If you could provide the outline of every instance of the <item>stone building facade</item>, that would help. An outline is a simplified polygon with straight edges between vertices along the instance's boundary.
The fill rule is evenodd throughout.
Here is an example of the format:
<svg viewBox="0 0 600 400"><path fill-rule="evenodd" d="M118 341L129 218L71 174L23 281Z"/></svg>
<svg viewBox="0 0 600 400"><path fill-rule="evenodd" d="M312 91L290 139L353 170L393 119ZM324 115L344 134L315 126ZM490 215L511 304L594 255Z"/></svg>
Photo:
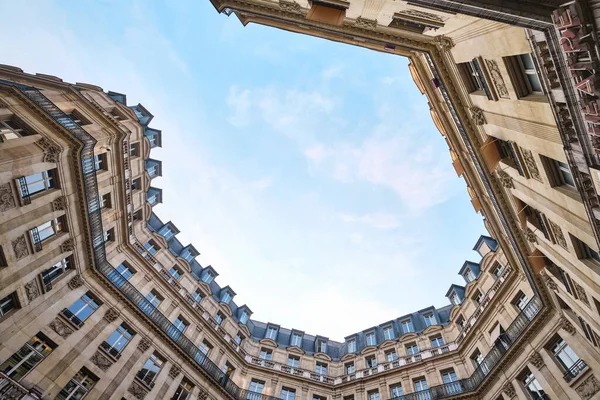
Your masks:
<svg viewBox="0 0 600 400"><path fill-rule="evenodd" d="M234 14L244 23L254 22L408 57L415 84L428 99L433 120L448 145L457 174L464 177L474 210L482 215L490 236L481 236L474 245L482 260L455 266L466 284L449 286L447 307L429 307L347 336L343 342L251 319L251 308L236 304L234 288L217 283L217 270L197 263L195 246L178 241L176 223L161 221L152 208L162 201L162 191L151 184L162 172L162 162L151 157L152 149L162 144L162 131L150 126L153 115L141 105L127 105L126 96L86 83L67 83L54 76L25 73L16 67L0 66L0 399L193 399L280 400L587 399L600 399L600 257L598 253L598 176L594 69L597 65L594 4L465 0L461 2L424 0L367 2L335 0L318 1L212 0L219 13Z"/></svg>

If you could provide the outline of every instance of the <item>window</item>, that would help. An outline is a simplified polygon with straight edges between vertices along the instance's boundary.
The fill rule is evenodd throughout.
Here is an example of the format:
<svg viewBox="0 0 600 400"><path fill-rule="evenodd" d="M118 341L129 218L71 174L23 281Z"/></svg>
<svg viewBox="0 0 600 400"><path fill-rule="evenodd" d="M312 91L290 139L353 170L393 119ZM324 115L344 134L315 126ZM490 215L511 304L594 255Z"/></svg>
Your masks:
<svg viewBox="0 0 600 400"><path fill-rule="evenodd" d="M253 379L252 379L250 383L249 390L250 392L259 394L263 392L264 386L264 382ZM258 396L253 397L249 392L248 399L249 400L253 400L261 398Z"/></svg>
<svg viewBox="0 0 600 400"><path fill-rule="evenodd" d="M317 374L326 375L327 373L327 364L325 363L320 362L316 362L316 367L315 371Z"/></svg>
<svg viewBox="0 0 600 400"><path fill-rule="evenodd" d="M558 337L555 341L551 348L552 353L556 359L565 371L567 371L576 363L580 360L576 353L572 349L562 338Z"/></svg>
<svg viewBox="0 0 600 400"><path fill-rule="evenodd" d="M191 263L195 256L190 249L185 249L183 253L182 254L182 258Z"/></svg>
<svg viewBox="0 0 600 400"><path fill-rule="evenodd" d="M295 398L295 391L296 390L283 387L282 387L280 399L283 400L294 400Z"/></svg>
<svg viewBox="0 0 600 400"><path fill-rule="evenodd" d="M81 327L85 321L89 318L94 311L98 309L99 304L89 292L88 292L75 302L68 308L63 311L63 315L70 321L77 326Z"/></svg>
<svg viewBox="0 0 600 400"><path fill-rule="evenodd" d="M345 369L345 373L347 374L351 374L355 372L355 364L352 362L344 364Z"/></svg>
<svg viewBox="0 0 600 400"><path fill-rule="evenodd" d="M225 317L224 316L221 312L217 312L214 317L214 319L216 322L216 323L220 325L223 321Z"/></svg>
<svg viewBox="0 0 600 400"><path fill-rule="evenodd" d="M18 382L33 369L57 347L50 339L40 332L30 340L0 366L0 370L14 380Z"/></svg>
<svg viewBox="0 0 600 400"><path fill-rule="evenodd" d="M2 246L0 246L0 267L6 267L8 266L4 252Z"/></svg>
<svg viewBox="0 0 600 400"><path fill-rule="evenodd" d="M158 174L158 165L150 165L147 170L150 177L156 177Z"/></svg>
<svg viewBox="0 0 600 400"><path fill-rule="evenodd" d="M387 340L393 340L394 338L393 328L390 325L389 327L385 327L383 330L384 339Z"/></svg>
<svg viewBox="0 0 600 400"><path fill-rule="evenodd" d="M318 340L317 343L317 351L325 353L327 350L327 342L324 340Z"/></svg>
<svg viewBox="0 0 600 400"><path fill-rule="evenodd" d="M450 370L441 371L442 380L449 395L450 394L462 393L462 388L459 382L456 374L453 369L448 369Z"/></svg>
<svg viewBox="0 0 600 400"><path fill-rule="evenodd" d="M65 230L65 225L63 221L64 218L61 216L45 223L37 227L32 230L32 239L36 244L35 230L37 230L37 235L39 235L39 240L42 241L46 240L52 237Z"/></svg>
<svg viewBox="0 0 600 400"><path fill-rule="evenodd" d="M69 114L68 112L67 115L68 117L79 126L88 125L91 123L79 112L80 111L74 110Z"/></svg>
<svg viewBox="0 0 600 400"><path fill-rule="evenodd" d="M373 332L366 334L366 342L367 346L375 346L376 344L376 340L375 333Z"/></svg>
<svg viewBox="0 0 600 400"><path fill-rule="evenodd" d="M123 350L131 340L131 339L135 333L125 324L121 324L109 337L106 341L101 344L102 348L114 357L118 358Z"/></svg>
<svg viewBox="0 0 600 400"><path fill-rule="evenodd" d="M401 385L399 383L398 385L394 385L390 387L391 395L392 399L395 399L400 397L403 396L403 389Z"/></svg>
<svg viewBox="0 0 600 400"><path fill-rule="evenodd" d="M391 362L397 360L397 354L395 350L390 350L385 352L386 361Z"/></svg>
<svg viewBox="0 0 600 400"><path fill-rule="evenodd" d="M56 169L52 169L24 177L19 179L19 185L22 199L57 187Z"/></svg>
<svg viewBox="0 0 600 400"><path fill-rule="evenodd" d="M169 225L165 225L160 229L158 233L166 239L167 241L175 235L175 233L174 233Z"/></svg>
<svg viewBox="0 0 600 400"><path fill-rule="evenodd" d="M246 310L242 311L240 318L240 322L243 324L246 324L248 322L249 318L249 314ZM293 342L292 345L294 345Z"/></svg>
<svg viewBox="0 0 600 400"><path fill-rule="evenodd" d="M140 190L142 187L141 177L136 179L132 180L131 186L131 190L133 191ZM155 204L149 199L148 197L148 202L150 202L151 204Z"/></svg>
<svg viewBox="0 0 600 400"><path fill-rule="evenodd" d="M263 359L264 360L271 360L272 355L272 351L268 349L266 349L262 348L259 354L259 358Z"/></svg>
<svg viewBox="0 0 600 400"><path fill-rule="evenodd" d="M483 362L484 358L480 351L477 349L475 349L475 350L470 357L476 369L482 362Z"/></svg>
<svg viewBox="0 0 600 400"><path fill-rule="evenodd" d="M515 143L499 139L495 139L496 146L500 155L501 159L506 163L512 167L516 169L520 176L525 176L524 168L520 158L520 152L518 147Z"/></svg>
<svg viewBox="0 0 600 400"><path fill-rule="evenodd" d="M17 298L16 292L14 292L0 300L0 318L4 317L5 316L19 307L19 304Z"/></svg>
<svg viewBox="0 0 600 400"><path fill-rule="evenodd" d="M461 315L457 318L456 323L457 325L461 327L462 330L465 327L466 323L466 322L463 316Z"/></svg>
<svg viewBox="0 0 600 400"><path fill-rule="evenodd" d="M140 144L138 143L133 143L131 144L130 145L130 157L138 157L140 154Z"/></svg>
<svg viewBox="0 0 600 400"><path fill-rule="evenodd" d="M221 302L226 303L228 304L231 300L232 298L230 292L224 290L221 296Z"/></svg>
<svg viewBox="0 0 600 400"><path fill-rule="evenodd" d="M458 69L465 84L468 92L471 93L479 91L483 91L485 87L483 74L481 73L481 69L477 60L473 59L472 61L457 64Z"/></svg>
<svg viewBox="0 0 600 400"><path fill-rule="evenodd" d="M12 117L4 120L0 120L0 143L10 140L18 138L35 134L25 123L16 117Z"/></svg>
<svg viewBox="0 0 600 400"><path fill-rule="evenodd" d="M173 266L169 271L169 273L173 278L177 280L182 274L180 270L175 266Z"/></svg>
<svg viewBox="0 0 600 400"><path fill-rule="evenodd" d="M376 356L370 356L365 358L367 368L372 368L377 366Z"/></svg>
<svg viewBox="0 0 600 400"><path fill-rule="evenodd" d="M128 280L135 272L128 264L124 262L119 265L115 268L117 272L119 272L124 278Z"/></svg>
<svg viewBox="0 0 600 400"><path fill-rule="evenodd" d="M287 365L291 367L298 368L299 366L299 361L300 361L299 357L293 356L288 356Z"/></svg>
<svg viewBox="0 0 600 400"><path fill-rule="evenodd" d="M225 363L222 369L221 370L227 377L231 376L235 370L235 369L229 362L225 362Z"/></svg>
<svg viewBox="0 0 600 400"><path fill-rule="evenodd" d="M146 299L155 307L157 308L159 306L163 299L163 297L158 294L155 290L152 290L151 292L146 295Z"/></svg>
<svg viewBox="0 0 600 400"><path fill-rule="evenodd" d="M195 289L197 290L192 294L193 299L198 303L200 303L203 297L202 294L199 289Z"/></svg>
<svg viewBox="0 0 600 400"><path fill-rule="evenodd" d="M356 342L355 340L351 340L349 341L348 342L348 353L352 353L356 352Z"/></svg>
<svg viewBox="0 0 600 400"><path fill-rule="evenodd" d="M194 385L189 382L186 378L182 378L182 380L180 384L174 394L172 398L172 400L185 400L189 399L192 391L194 387Z"/></svg>
<svg viewBox="0 0 600 400"><path fill-rule="evenodd" d="M199 349L203 354L208 356L209 353L213 346L208 342L206 340L202 340L204 341L200 344Z"/></svg>
<svg viewBox="0 0 600 400"><path fill-rule="evenodd" d="M235 335L234 342L239 345L240 345L243 339L243 338L239 333Z"/></svg>
<svg viewBox="0 0 600 400"><path fill-rule="evenodd" d="M185 330L189 325L189 323L180 315L174 322L173 324L177 330L183 333Z"/></svg>
<svg viewBox="0 0 600 400"><path fill-rule="evenodd" d="M139 221L143 219L143 213L141 208L133 213L133 220L135 221Z"/></svg>
<svg viewBox="0 0 600 400"><path fill-rule="evenodd" d="M160 249L156 243L152 240L149 240L144 246L147 252L152 255L156 254L156 252Z"/></svg>
<svg viewBox="0 0 600 400"><path fill-rule="evenodd" d="M505 269L505 266L498 263L496 263L494 268L493 271L493 275L495 275L497 279L498 278L501 276Z"/></svg>
<svg viewBox="0 0 600 400"><path fill-rule="evenodd" d="M293 333L291 337L291 345L294 346L301 347L302 337L302 335L295 333Z"/></svg>
<svg viewBox="0 0 600 400"><path fill-rule="evenodd" d="M457 306L460 305L460 299L457 293L453 292L450 296L450 301L451 299L452 304L457 305Z"/></svg>
<svg viewBox="0 0 600 400"><path fill-rule="evenodd" d="M201 280L206 283L209 284L213 281L214 277L214 275L209 271L203 271L202 275Z"/></svg>
<svg viewBox="0 0 600 400"><path fill-rule="evenodd" d="M472 270L468 268L466 270L464 275L467 282L471 282L476 279L475 275Z"/></svg>
<svg viewBox="0 0 600 400"><path fill-rule="evenodd" d="M440 336L436 336L438 337L431 338L431 345L433 348L437 348L445 345L443 338Z"/></svg>
<svg viewBox="0 0 600 400"><path fill-rule="evenodd" d="M531 399L536 400L544 400L548 398L545 392L531 371L527 367L522 374L520 380L525 390Z"/></svg>
<svg viewBox="0 0 600 400"><path fill-rule="evenodd" d="M104 242L107 243L114 242L115 236L114 232L114 228L112 228L104 232L103 237Z"/></svg>
<svg viewBox="0 0 600 400"><path fill-rule="evenodd" d="M530 54L522 54L504 58L506 66L517 95L517 97L522 98L534 94L542 94L543 92L541 83L532 58Z"/></svg>
<svg viewBox="0 0 600 400"><path fill-rule="evenodd" d="M136 377L149 386L152 387L154 386L154 382L157 376L160 372L164 364L164 360L154 352L148 359L143 366L141 370L137 373Z"/></svg>
<svg viewBox="0 0 600 400"><path fill-rule="evenodd" d="M421 377L422 378L418 378L413 381L414 387L415 392L419 392L421 393L417 393L417 399L420 400L431 400L431 396L429 392L428 391L428 385L425 378Z"/></svg>
<svg viewBox="0 0 600 400"><path fill-rule="evenodd" d="M418 347L416 343L410 343L405 346L407 355L411 356L419 353L419 351Z"/></svg>
<svg viewBox="0 0 600 400"><path fill-rule="evenodd" d="M42 281L47 291L52 288L52 283L65 274L68 270L72 268L72 264L71 257L67 257L57 262L53 266L46 270L42 274Z"/></svg>
<svg viewBox="0 0 600 400"><path fill-rule="evenodd" d="M575 246L578 251L579 258L584 259L591 259L597 262L600 262L600 256L598 252L590 247L582 241L572 236L573 240Z"/></svg>
<svg viewBox="0 0 600 400"><path fill-rule="evenodd" d="M519 292L514 298L512 303L521 311L525 308L529 301L529 297L522 292L520 290Z"/></svg>
<svg viewBox="0 0 600 400"><path fill-rule="evenodd" d="M107 158L106 153L103 153L95 155L94 156L95 171L107 170L108 169L107 164Z"/></svg>
<svg viewBox="0 0 600 400"><path fill-rule="evenodd" d="M82 368L67 384L60 392L55 399L58 400L79 400L84 398L94 386L98 382L98 378L85 368Z"/></svg>
<svg viewBox="0 0 600 400"><path fill-rule="evenodd" d="M380 396L378 391L375 390L375 391L368 392L368 400L380 400Z"/></svg>
<svg viewBox="0 0 600 400"><path fill-rule="evenodd" d="M436 324L437 323L435 317L433 313L429 313L422 316L424 317L425 325L428 327Z"/></svg>
<svg viewBox="0 0 600 400"><path fill-rule="evenodd" d="M111 199L111 195L110 193L106 193L100 197L100 207L101 209L110 208L112 207Z"/></svg>
<svg viewBox="0 0 600 400"><path fill-rule="evenodd" d="M157 141L156 138L157 135L155 134L151 135L147 135L147 137L150 143L151 147L153 147L155 146Z"/></svg>
<svg viewBox="0 0 600 400"><path fill-rule="evenodd" d="M411 320L404 320L406 321L402 321L401 324L403 332L404 333L414 332L414 328Z"/></svg>
<svg viewBox="0 0 600 400"><path fill-rule="evenodd" d="M545 157L541 156L543 163L547 170L550 180L550 184L553 186L561 186L565 185L574 188L575 186L574 180L571 172L569 167L566 163Z"/></svg>
<svg viewBox="0 0 600 400"><path fill-rule="evenodd" d="M484 299L484 295L483 294L480 290L476 290L472 298L477 304L481 305Z"/></svg>
<svg viewBox="0 0 600 400"><path fill-rule="evenodd" d="M265 337L270 339L275 340L277 336L277 329L273 327L268 327Z"/></svg>

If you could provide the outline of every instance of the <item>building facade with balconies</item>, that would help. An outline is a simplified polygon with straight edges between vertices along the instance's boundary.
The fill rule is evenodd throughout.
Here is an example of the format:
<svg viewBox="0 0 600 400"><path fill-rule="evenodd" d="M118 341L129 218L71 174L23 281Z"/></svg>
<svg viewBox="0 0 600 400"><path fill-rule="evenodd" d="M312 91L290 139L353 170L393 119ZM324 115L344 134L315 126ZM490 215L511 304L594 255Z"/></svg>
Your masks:
<svg viewBox="0 0 600 400"><path fill-rule="evenodd" d="M444 0L435 8L423 8L424 1L365 3L337 1L233 1L213 2L219 11L234 12L244 23L257 22L408 57L415 82L430 103L432 118L449 146L456 172L465 179L475 210L483 215L490 236L481 236L474 245L480 259L455 266L459 276L446 293L450 304L442 308L428 307L346 336L342 343L298 329L253 320L250 306L235 303L235 289L219 283L217 269L196 260L202 245L179 242L176 221L162 221L152 210L162 199L162 189L151 186L153 178L162 175L163 163L150 157L152 149L162 145L162 131L150 126L153 116L143 105L128 105L126 95L83 83L69 84L54 76L25 73L16 67L0 66L0 399L160 399L313 400L548 399L600 399L599 266L596 219L594 158L589 155L595 127L593 116L593 78L564 80L565 72L580 71L594 61L595 34L585 37L594 16L578 3L560 7L526 5L508 22L500 17L516 13L513 2L505 2L503 12L490 0L485 20L474 15L475 5L460 14Z"/></svg>

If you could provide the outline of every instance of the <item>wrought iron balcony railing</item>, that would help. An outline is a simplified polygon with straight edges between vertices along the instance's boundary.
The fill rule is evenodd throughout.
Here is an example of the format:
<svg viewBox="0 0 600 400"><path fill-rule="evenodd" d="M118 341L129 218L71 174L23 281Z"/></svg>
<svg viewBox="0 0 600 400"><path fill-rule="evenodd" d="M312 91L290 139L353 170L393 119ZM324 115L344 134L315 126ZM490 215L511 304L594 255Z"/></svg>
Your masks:
<svg viewBox="0 0 600 400"><path fill-rule="evenodd" d="M23 386L13 380L4 373L0 372L0 399L15 400L19 400L24 398L28 395L29 391ZM29 398L33 399L38 397L30 397Z"/></svg>
<svg viewBox="0 0 600 400"><path fill-rule="evenodd" d="M84 145L80 153L85 194L86 198L88 219L94 258L95 268L157 327L170 338L179 349L193 359L202 371L236 400L278 400L277 397L268 396L242 389L233 382L197 347L184 335L132 285L107 262L104 240L94 240L103 236L102 219L98 202L98 189L93 152L96 140L77 124L37 89L7 81L0 80L0 84L8 85L16 88L66 129ZM474 373L468 378L442 385L435 386L423 391L403 395L404 400L434 400L449 397L459 393L474 391L492 370L538 314L543 304L538 296L532 298L495 344Z"/></svg>
<svg viewBox="0 0 600 400"><path fill-rule="evenodd" d="M31 204L31 199L26 180L27 179L23 176L18 178L21 196L23 201L23 205L26 205Z"/></svg>
<svg viewBox="0 0 600 400"><path fill-rule="evenodd" d="M37 226L30 230L35 253L36 252L40 252L42 249L42 243Z"/></svg>
<svg viewBox="0 0 600 400"><path fill-rule="evenodd" d="M582 360L580 359L571 366L565 373L563 377L566 382L569 383L583 371L588 367L586 363Z"/></svg>

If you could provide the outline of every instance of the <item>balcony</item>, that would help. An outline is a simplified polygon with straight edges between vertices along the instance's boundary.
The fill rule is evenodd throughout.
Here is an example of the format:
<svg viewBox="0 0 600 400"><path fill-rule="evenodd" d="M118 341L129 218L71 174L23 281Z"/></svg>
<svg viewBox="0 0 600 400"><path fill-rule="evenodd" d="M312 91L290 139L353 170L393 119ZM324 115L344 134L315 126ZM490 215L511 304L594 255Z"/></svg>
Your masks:
<svg viewBox="0 0 600 400"><path fill-rule="evenodd" d="M15 400L37 400L42 398L32 391L30 391L26 388L10 378L6 375L0 371L0 399Z"/></svg>
<svg viewBox="0 0 600 400"><path fill-rule="evenodd" d="M267 360L257 357L252 356L245 354L245 360L251 364L271 369L276 371L280 371L294 376L301 377L328 384L334 384L335 382L334 378L326 375L319 374L299 368L290 366L269 360Z"/></svg>
<svg viewBox="0 0 600 400"><path fill-rule="evenodd" d="M588 368L588 366L584 361L580 359L575 363L567 370L563 376L564 380L568 383L569 383L578 376L584 371Z"/></svg>

